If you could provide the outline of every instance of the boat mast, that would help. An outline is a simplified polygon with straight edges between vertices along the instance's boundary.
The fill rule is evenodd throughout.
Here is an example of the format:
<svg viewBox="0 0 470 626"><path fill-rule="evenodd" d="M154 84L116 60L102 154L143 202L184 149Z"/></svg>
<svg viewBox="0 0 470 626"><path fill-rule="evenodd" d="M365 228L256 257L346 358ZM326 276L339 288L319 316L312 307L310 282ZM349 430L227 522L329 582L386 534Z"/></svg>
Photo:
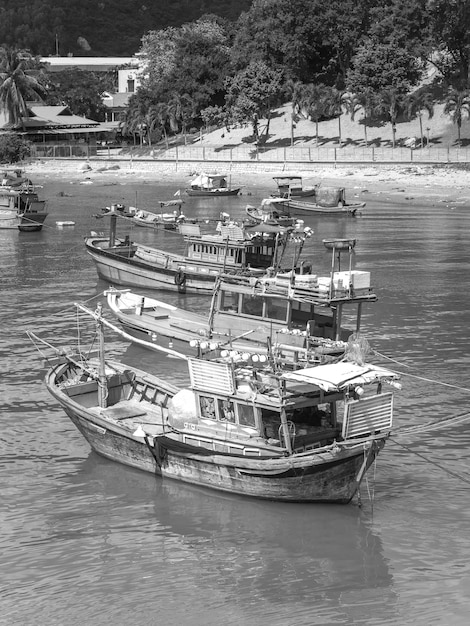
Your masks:
<svg viewBox="0 0 470 626"><path fill-rule="evenodd" d="M104 336L104 332L102 318L102 304L98 302L96 316L97 329L99 342L99 370L98 393L98 403L101 408L106 408L107 404L108 393L106 373L105 353Z"/></svg>
<svg viewBox="0 0 470 626"><path fill-rule="evenodd" d="M110 248L115 246L116 233L117 227L117 215L113 207L111 210L110 224L109 245Z"/></svg>

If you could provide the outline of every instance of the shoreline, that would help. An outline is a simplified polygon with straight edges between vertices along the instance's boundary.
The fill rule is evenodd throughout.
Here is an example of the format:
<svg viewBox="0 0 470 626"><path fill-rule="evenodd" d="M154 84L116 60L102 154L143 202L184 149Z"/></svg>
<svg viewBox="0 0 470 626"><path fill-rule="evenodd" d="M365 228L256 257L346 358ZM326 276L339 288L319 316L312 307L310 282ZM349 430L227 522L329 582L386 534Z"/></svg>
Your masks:
<svg viewBox="0 0 470 626"><path fill-rule="evenodd" d="M318 183L328 186L346 187L347 196L363 193L388 193L402 199L406 196L421 197L451 202L470 202L470 171L449 166L417 165L342 165L341 168L311 164L308 170L302 167L286 170L275 169L261 163L257 164L257 170L253 172L253 164L238 163L236 168L231 168L232 185L237 185L241 182L243 187L253 187L274 188L273 176L290 173L302 176L304 185L308 186ZM74 161L68 160L34 161L17 165L38 185L47 182L68 180L72 183L122 181L139 183L173 183L177 186L187 185L194 174L205 170L212 171L216 168L220 171L228 170L227 166L197 162L173 163L132 159L134 160L96 161Z"/></svg>

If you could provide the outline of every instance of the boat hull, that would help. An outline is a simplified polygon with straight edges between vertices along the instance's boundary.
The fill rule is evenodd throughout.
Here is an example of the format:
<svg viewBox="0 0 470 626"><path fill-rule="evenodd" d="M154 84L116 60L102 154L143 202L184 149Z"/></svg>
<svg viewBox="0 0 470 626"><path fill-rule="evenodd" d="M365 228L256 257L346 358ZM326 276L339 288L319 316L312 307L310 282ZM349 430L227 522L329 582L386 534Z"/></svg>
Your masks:
<svg viewBox="0 0 470 626"><path fill-rule="evenodd" d="M188 196L195 196L214 197L235 196L239 194L241 188L236 188L232 189L219 189L215 190L205 189L187 189L186 192Z"/></svg>
<svg viewBox="0 0 470 626"><path fill-rule="evenodd" d="M365 206L365 203L347 204L342 204L335 206L326 206L315 204L316 203L300 200L291 199L281 204L292 214L302 214L315 213L324 214L347 215L353 216Z"/></svg>
<svg viewBox="0 0 470 626"><path fill-rule="evenodd" d="M112 461L151 473L164 479L171 479L186 483L239 495L277 501L296 502L349 503L360 486L356 480L369 450L361 445L350 451L341 450L336 454L331 454L327 463L319 458L315 463L301 458L297 464L292 458L279 458L260 461L246 457L232 458L219 455L175 450L179 444L166 437L149 437L147 442L129 436L91 418L84 409L78 411L61 402L68 416L95 452ZM368 457L366 471L385 444L383 440L377 440L367 445L375 445L375 450Z"/></svg>
<svg viewBox="0 0 470 626"><path fill-rule="evenodd" d="M16 211L4 211L0 210L0 229L17 230L24 232L36 232L41 230L48 213L38 213L30 214L28 213L19 215Z"/></svg>
<svg viewBox="0 0 470 626"><path fill-rule="evenodd" d="M223 421L218 426L208 414L200 418L192 389L181 389L153 375L114 361L107 361L97 376L98 359L84 364L80 355L65 356L61 353L56 364L47 372L45 380L47 388L95 452L115 462L169 479L239 495L286 502L321 502L348 503L357 491L365 474L383 447L389 433L387 407L392 407L389 394L384 395L384 401L364 400L366 408L358 413L355 422L347 421L348 431L354 438L343 439L336 428L320 432L318 437L307 441L295 438L287 448L271 442L265 430L252 428L248 437L245 429L238 424L233 432ZM210 370L217 379L215 396L225 395L218 383L245 406L247 401L244 389L230 391L230 385L218 365L207 368L207 361L197 369L193 361L194 389L208 390L211 384L199 377ZM273 397L262 392L256 402L261 406L276 407L280 400L275 393ZM370 375L370 368L359 368L356 376ZM351 379L351 365L341 374L347 380ZM362 423L370 420L365 431ZM291 372L291 377L303 375ZM305 398L300 403L305 409Z"/></svg>
<svg viewBox="0 0 470 626"><path fill-rule="evenodd" d="M213 290L218 273L217 269L203 268L199 271L191 271L186 269L183 276L177 264L173 267L160 266L143 262L131 256L126 256L122 253L119 255L105 249L101 249L95 246L87 240L86 247L95 264L98 276L112 285L140 287L146 289L156 289L172 291L177 291L181 293L191 292L211 294ZM181 257L181 264L185 263L185 259Z"/></svg>

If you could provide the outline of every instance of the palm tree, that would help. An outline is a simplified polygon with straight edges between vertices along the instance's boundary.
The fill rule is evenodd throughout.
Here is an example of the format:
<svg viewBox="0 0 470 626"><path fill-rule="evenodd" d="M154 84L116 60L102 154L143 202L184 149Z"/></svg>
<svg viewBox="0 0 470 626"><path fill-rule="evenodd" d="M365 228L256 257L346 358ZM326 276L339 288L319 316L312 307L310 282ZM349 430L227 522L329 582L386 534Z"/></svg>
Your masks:
<svg viewBox="0 0 470 626"><path fill-rule="evenodd" d="M295 138L294 135L295 122L297 121L299 115L302 115L300 108L303 92L306 86L300 81L296 81L289 79L286 83L286 89L291 101L292 110L291 111L291 146L293 146Z"/></svg>
<svg viewBox="0 0 470 626"><path fill-rule="evenodd" d="M171 121L171 117L168 104L165 102L159 102L151 107L154 122L152 124L160 126L163 135L165 140L166 149L169 149L168 137L166 129L166 125Z"/></svg>
<svg viewBox="0 0 470 626"><path fill-rule="evenodd" d="M343 109L346 105L347 101L347 94L344 92L334 87L328 89L325 101L326 109L327 114L334 117L338 117L338 138L340 149L342 146L341 117L343 113Z"/></svg>
<svg viewBox="0 0 470 626"><path fill-rule="evenodd" d="M387 114L391 123L392 131L392 147L395 148L396 144L396 125L398 116L403 100L402 94L394 87L390 87L382 90L379 95L380 100L376 108L378 112Z"/></svg>
<svg viewBox="0 0 470 626"><path fill-rule="evenodd" d="M461 127L464 115L470 116L470 92L467 90L458 90L454 88L451 88L448 93L444 108L444 113L449 114L451 117L453 123L457 124L458 132L458 145L461 146Z"/></svg>
<svg viewBox="0 0 470 626"><path fill-rule="evenodd" d="M195 117L194 108L194 100L186 93L183 94L175 93L168 103L168 112L170 127L173 132L177 132L179 129L179 125L181 122L181 131L184 135L184 141L186 146L187 140L187 128L188 122Z"/></svg>
<svg viewBox="0 0 470 626"><path fill-rule="evenodd" d="M19 127L24 128L24 118L28 116L27 100L40 100L45 93L45 89L37 78L39 74L38 64L34 57L25 51L14 48L0 47L0 109L4 111L8 117L8 123L12 128Z"/></svg>
<svg viewBox="0 0 470 626"><path fill-rule="evenodd" d="M370 118L371 118L374 100L372 94L366 91L365 92L350 94L346 94L343 99L346 110L350 113L352 122L353 120L354 122L355 114L362 110L362 121L364 129L364 138L366 149L368 146L367 123Z"/></svg>
<svg viewBox="0 0 470 626"><path fill-rule="evenodd" d="M405 101L408 119L412 119L416 114L419 119L420 128L421 148L424 149L424 140L422 118L423 111L428 111L428 119L432 118L434 111L434 100L430 91L422 90L418 90L408 96Z"/></svg>
<svg viewBox="0 0 470 626"><path fill-rule="evenodd" d="M316 134L316 143L318 146L319 124L320 120L325 116L327 108L326 102L327 88L324 84L308 84L303 87L299 96L297 105L299 113L315 122Z"/></svg>

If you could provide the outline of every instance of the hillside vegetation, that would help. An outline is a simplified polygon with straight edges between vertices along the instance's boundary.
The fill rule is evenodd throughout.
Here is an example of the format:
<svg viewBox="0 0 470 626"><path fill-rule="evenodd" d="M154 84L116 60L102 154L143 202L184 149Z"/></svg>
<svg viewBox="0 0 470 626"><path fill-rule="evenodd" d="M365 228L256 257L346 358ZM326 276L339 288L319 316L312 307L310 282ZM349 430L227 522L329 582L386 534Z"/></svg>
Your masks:
<svg viewBox="0 0 470 626"><path fill-rule="evenodd" d="M32 54L42 56L54 55L58 52L62 57L70 53L79 56L130 56L138 52L143 34L150 30L158 30L171 26L175 27L197 19L203 15L211 13L230 20L235 20L242 11L249 8L251 0L166 0L162 2L144 2L140 0L33 0L3 0L0 4L0 43L30 50Z"/></svg>
<svg viewBox="0 0 470 626"><path fill-rule="evenodd" d="M326 148L339 148L338 119L324 120L318 123L318 144L315 123L307 119L298 119L292 130L291 125L291 104L287 104L274 111L269 127L269 135L265 148L291 147L290 145ZM427 113L423 114L423 132L426 145L429 136L429 146L438 148L458 147L457 127L444 112L444 104L435 104L433 117L429 118ZM228 132L225 126L203 135L203 144L218 146L233 146L242 145L251 132L251 127L232 127ZM350 115L344 113L341 117L341 144L343 148L359 148L365 146L364 125L359 115L353 121ZM369 147L384 148L392 148L392 130L390 122L384 121L368 124L367 134ZM408 121L402 120L397 123L397 144L403 146L408 139L415 138L418 146L420 142L420 129L418 119ZM470 146L470 124L467 120L461 127L461 147ZM261 120L261 125L265 124L267 120Z"/></svg>

